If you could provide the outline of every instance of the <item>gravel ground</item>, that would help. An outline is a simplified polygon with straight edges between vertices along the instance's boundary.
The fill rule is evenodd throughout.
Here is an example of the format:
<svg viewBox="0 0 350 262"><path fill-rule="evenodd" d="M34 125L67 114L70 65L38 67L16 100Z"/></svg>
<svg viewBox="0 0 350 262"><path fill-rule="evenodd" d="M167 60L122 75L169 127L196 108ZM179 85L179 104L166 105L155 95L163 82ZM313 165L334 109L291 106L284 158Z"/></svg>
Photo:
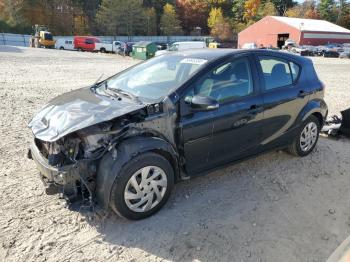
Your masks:
<svg viewBox="0 0 350 262"><path fill-rule="evenodd" d="M26 124L34 113L50 99L62 93L95 82L103 72L104 78L137 62L131 59L110 55L9 47L0 46L0 97L1 101L0 134L0 261L234 261L289 262L298 261L323 262L350 232L349 172L350 168L350 140L321 138L315 152L304 158L295 158L283 152L272 152L199 178L180 183L176 186L168 204L155 216L141 221L134 222L123 220L112 214L102 217L87 216L85 210L71 210L55 195L46 195L33 162L25 158L26 152L31 136ZM350 106L350 60L315 58L314 62L319 76L326 85L326 99L332 115Z"/></svg>

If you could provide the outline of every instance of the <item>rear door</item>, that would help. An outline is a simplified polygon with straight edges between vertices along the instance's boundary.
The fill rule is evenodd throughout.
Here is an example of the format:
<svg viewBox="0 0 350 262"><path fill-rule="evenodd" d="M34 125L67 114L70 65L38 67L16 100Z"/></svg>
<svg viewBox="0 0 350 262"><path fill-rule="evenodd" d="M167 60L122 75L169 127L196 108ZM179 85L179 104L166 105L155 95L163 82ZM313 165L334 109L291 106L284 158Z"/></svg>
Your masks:
<svg viewBox="0 0 350 262"><path fill-rule="evenodd" d="M256 55L260 75L261 83L263 90L264 117L263 134L263 140L260 149L262 151L286 145L291 142L294 138L297 125L297 118L309 99L309 85L305 77L300 77L302 74L302 67L296 61L283 57L267 55Z"/></svg>

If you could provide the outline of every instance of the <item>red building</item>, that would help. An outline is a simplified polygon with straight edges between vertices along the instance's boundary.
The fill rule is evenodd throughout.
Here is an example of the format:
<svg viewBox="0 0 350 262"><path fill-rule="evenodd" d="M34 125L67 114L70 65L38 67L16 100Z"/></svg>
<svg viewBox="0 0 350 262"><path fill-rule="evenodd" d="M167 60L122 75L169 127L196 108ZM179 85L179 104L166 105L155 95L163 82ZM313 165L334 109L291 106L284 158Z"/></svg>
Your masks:
<svg viewBox="0 0 350 262"><path fill-rule="evenodd" d="M242 31L238 35L238 48L240 48L246 43L255 43L258 47L262 45L264 46L281 47L284 45L285 40L290 39L294 40L299 45L324 45L330 43L350 43L350 30L339 26L324 20L308 19L273 16L267 16Z"/></svg>

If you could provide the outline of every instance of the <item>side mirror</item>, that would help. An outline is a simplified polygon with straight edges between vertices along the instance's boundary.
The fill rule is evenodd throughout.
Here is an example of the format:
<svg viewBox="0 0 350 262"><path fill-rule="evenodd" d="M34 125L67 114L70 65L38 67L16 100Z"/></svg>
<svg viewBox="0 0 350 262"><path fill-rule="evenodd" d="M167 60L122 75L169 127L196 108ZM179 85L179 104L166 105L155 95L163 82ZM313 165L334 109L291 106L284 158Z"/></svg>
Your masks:
<svg viewBox="0 0 350 262"><path fill-rule="evenodd" d="M198 95L196 95L192 97L192 99L186 99L184 100L190 102L191 108L195 110L202 111L207 111L214 110L218 108L219 108L219 102L214 99L210 97ZM189 100L191 101L188 101Z"/></svg>

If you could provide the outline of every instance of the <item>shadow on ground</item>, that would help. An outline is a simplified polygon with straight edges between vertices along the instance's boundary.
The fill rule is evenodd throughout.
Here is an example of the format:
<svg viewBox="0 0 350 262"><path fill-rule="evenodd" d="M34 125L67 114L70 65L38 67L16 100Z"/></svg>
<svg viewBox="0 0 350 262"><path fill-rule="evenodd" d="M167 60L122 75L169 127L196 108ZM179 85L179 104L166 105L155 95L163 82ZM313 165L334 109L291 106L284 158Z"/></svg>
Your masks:
<svg viewBox="0 0 350 262"><path fill-rule="evenodd" d="M329 226L329 219L336 219L325 216L335 194L341 194L342 190L335 192L330 182L328 186L318 187L321 180L323 184L332 178L330 174L334 164L331 160L337 155L327 154L329 163L322 163L318 160L324 158L330 143L338 142L323 139L316 151L306 158L297 158L283 152L270 153L227 168L199 178L177 184L167 205L158 213L152 217L139 221L129 221L122 219L111 213L104 219L94 220L90 222L103 237L103 241L114 245L140 250L140 262L150 255L175 261L192 261L196 259L201 261L324 261L337 243L337 236ZM110 259L115 259L121 254L117 248L111 252ZM321 203L318 198L321 190L324 197ZM338 169L332 175L343 171ZM327 199L327 194L334 195Z"/></svg>

